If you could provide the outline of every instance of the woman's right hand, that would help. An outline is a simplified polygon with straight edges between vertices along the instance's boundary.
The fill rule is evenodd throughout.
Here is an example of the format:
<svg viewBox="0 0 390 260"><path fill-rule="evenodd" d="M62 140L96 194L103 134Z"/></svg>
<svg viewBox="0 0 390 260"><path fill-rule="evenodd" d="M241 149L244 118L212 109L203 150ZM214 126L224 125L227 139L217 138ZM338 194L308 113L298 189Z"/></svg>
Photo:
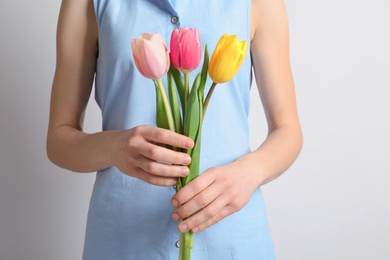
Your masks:
<svg viewBox="0 0 390 260"><path fill-rule="evenodd" d="M113 156L112 160L114 165L125 174L139 179L151 184L161 186L173 186L177 184L177 177L186 177L189 173L189 168L187 167L191 161L190 156L185 153L172 150L166 147L166 145L178 148L191 149L194 144L193 140L187 137L165 129L150 126L142 125L126 131L121 131L116 142L117 148L112 154Z"/></svg>

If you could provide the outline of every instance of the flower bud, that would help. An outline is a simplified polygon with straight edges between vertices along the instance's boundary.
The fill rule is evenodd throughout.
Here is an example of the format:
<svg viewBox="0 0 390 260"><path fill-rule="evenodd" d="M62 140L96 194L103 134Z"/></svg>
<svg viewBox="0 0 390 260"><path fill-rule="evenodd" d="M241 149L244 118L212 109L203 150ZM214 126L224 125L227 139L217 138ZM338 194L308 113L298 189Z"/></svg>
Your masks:
<svg viewBox="0 0 390 260"><path fill-rule="evenodd" d="M201 51L200 38L198 30L190 28L181 28L179 29L174 29L171 35L170 46L170 55L173 66L184 73L188 73L197 68L199 65L201 57Z"/></svg>
<svg viewBox="0 0 390 260"><path fill-rule="evenodd" d="M219 40L210 60L210 62L208 70L210 78L212 79L214 83L223 83L229 81L234 77L241 65L245 57L246 53L246 48L247 44L246 41L239 42L236 35L227 36L229 35L225 34Z"/></svg>
<svg viewBox="0 0 390 260"><path fill-rule="evenodd" d="M131 43L134 60L137 68L144 77L155 80L161 79L167 72L170 64L169 55L168 49L163 39L159 33L152 34L144 33L139 36L139 37L132 40Z"/></svg>

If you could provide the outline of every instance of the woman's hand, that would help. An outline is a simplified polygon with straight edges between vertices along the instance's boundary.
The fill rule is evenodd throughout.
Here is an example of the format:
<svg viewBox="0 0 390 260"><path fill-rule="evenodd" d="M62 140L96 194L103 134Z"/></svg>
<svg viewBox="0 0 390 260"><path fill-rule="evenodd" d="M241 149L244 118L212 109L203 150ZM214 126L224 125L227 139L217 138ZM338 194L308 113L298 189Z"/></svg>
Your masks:
<svg viewBox="0 0 390 260"><path fill-rule="evenodd" d="M179 148L189 149L193 147L194 143L192 139L165 129L148 126L139 126L126 131L120 132L117 144L120 147L113 154L113 164L124 173L130 176L135 177L153 185L166 186L172 186L177 184L177 177L186 177L189 173L189 169L187 166L191 161L190 155L172 150L165 147L167 145Z"/></svg>
<svg viewBox="0 0 390 260"><path fill-rule="evenodd" d="M96 62L98 54L98 32L93 2L88 0L80 0L76 1L62 1L58 24L57 37L57 66L52 89L50 115L47 143L47 153L50 160L58 166L77 172L92 172L115 166L126 174L156 185L166 186L175 185L179 176L187 176L190 159L187 154L173 151L162 147L166 145L187 149L192 148L193 142L190 138L159 128L147 126L139 126L129 130L112 130L89 134L82 132L82 126L85 110L90 96L96 68Z"/></svg>
<svg viewBox="0 0 390 260"><path fill-rule="evenodd" d="M257 186L257 184L249 179L244 170L234 163L209 169L184 187L173 197L171 202L173 206L178 207L171 215L175 221L186 219L180 223L178 227L181 232L185 232L191 230L195 233L202 231L218 222L224 218L242 209L248 202Z"/></svg>

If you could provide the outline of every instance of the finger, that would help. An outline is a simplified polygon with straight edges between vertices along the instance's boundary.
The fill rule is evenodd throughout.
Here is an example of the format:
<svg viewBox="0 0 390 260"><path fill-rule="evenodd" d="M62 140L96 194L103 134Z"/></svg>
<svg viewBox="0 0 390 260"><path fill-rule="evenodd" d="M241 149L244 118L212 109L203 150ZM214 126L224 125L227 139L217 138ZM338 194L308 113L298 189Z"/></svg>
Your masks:
<svg viewBox="0 0 390 260"><path fill-rule="evenodd" d="M204 190L214 182L214 176L205 172L204 174L200 175L195 179L186 185L176 193L173 197L171 201L171 203L174 207L178 207L186 203L195 196L199 193Z"/></svg>
<svg viewBox="0 0 390 260"><path fill-rule="evenodd" d="M198 233L217 223L221 220L234 213L235 211L230 206L226 206L216 215L197 226L191 229L193 233Z"/></svg>
<svg viewBox="0 0 390 260"><path fill-rule="evenodd" d="M188 154L171 150L164 147L163 147L146 142L145 141L145 145L139 146L139 153L149 159L156 161L174 164L182 165L186 165L190 164L191 160L191 158Z"/></svg>
<svg viewBox="0 0 390 260"><path fill-rule="evenodd" d="M172 214L172 218L177 221L181 219L184 219L201 210L208 206L211 203L219 196L221 195L223 191L215 185L211 185L206 188L206 189L199 193L190 200L181 206L176 209ZM214 208L209 209L214 211Z"/></svg>
<svg viewBox="0 0 390 260"><path fill-rule="evenodd" d="M211 203L206 207L192 216L185 220L179 224L178 228L182 233L200 226L204 228L202 224L212 225L218 222L223 218L226 217L226 212L223 211L227 204L227 200L222 197L219 197Z"/></svg>
<svg viewBox="0 0 390 260"><path fill-rule="evenodd" d="M147 126L143 128L143 134L144 138L150 141L158 143L170 145L174 147L177 147L187 149L191 149L194 145L194 143L192 139L188 137L174 132L166 129Z"/></svg>
<svg viewBox="0 0 390 260"><path fill-rule="evenodd" d="M189 173L189 169L187 166L175 165L167 164L158 162L144 157L143 159L139 160L138 165L142 170L150 174L158 176L167 177L184 177L188 175Z"/></svg>
<svg viewBox="0 0 390 260"><path fill-rule="evenodd" d="M163 177L151 174L147 172L140 168L138 170L133 176L145 182L153 185L162 186L166 187L173 186L177 185L178 181L177 178L171 177Z"/></svg>

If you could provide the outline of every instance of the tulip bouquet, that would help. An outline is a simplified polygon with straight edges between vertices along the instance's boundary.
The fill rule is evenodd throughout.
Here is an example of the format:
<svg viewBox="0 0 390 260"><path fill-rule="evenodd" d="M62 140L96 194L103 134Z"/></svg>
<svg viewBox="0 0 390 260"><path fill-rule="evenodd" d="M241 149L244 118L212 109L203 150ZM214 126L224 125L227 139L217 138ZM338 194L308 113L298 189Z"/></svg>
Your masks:
<svg viewBox="0 0 390 260"><path fill-rule="evenodd" d="M200 65L202 51L199 33L196 29L188 28L173 29L170 41L170 53L160 33L149 34L145 33L131 41L133 56L137 69L145 77L153 80L156 92L156 125L187 136L194 140L194 147L186 151L191 157L191 162L189 166L190 172L188 176L178 178L177 192L187 184L198 176L199 172L201 137L202 124L211 96L217 84L226 82L232 79L240 67L245 57L246 51L246 41L239 42L237 36L224 34L218 42L210 60L207 44L205 46L203 65L201 70L196 77L190 89L189 74ZM193 245L192 231L188 231L180 234L180 247L179 260L190 260L190 251ZM208 75L212 82L205 99L204 92ZM169 100L161 79L167 74L168 94ZM179 150L173 146L169 148Z"/></svg>

